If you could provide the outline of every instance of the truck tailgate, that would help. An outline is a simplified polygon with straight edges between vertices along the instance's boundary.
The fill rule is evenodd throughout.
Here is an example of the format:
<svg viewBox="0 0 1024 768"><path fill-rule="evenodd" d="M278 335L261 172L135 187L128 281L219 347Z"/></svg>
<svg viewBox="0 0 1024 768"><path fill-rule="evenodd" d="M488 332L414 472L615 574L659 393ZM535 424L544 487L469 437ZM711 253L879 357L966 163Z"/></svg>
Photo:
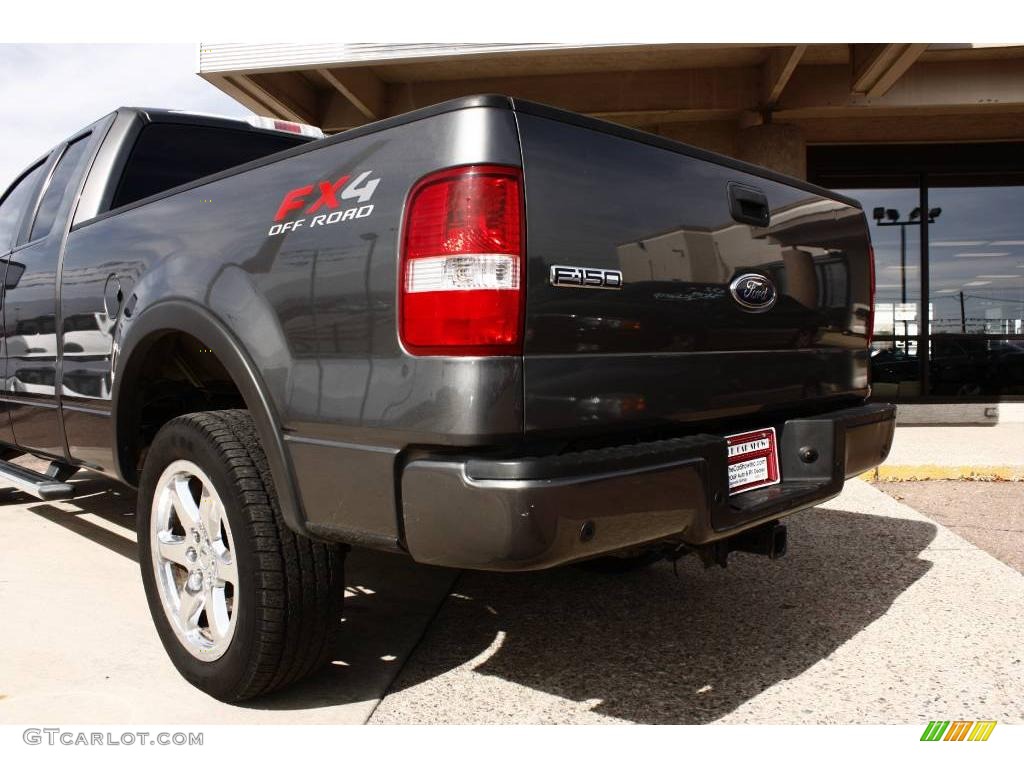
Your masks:
<svg viewBox="0 0 1024 768"><path fill-rule="evenodd" d="M524 350L525 426L527 433L630 428L734 417L868 395L867 337L871 307L872 256L865 217L857 204L812 187L692 149L625 130L602 129L602 124L562 120L555 114L518 113L523 148L527 230L527 289ZM754 276L749 297L742 276Z"/></svg>

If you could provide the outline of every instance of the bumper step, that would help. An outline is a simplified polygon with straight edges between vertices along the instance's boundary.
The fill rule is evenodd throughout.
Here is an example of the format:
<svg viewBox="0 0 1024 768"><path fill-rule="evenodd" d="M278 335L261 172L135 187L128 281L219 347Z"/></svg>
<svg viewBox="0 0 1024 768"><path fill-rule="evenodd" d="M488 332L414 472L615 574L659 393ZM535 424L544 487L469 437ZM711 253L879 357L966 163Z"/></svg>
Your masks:
<svg viewBox="0 0 1024 768"><path fill-rule="evenodd" d="M793 512L813 506L838 494L848 479L883 461L890 450L896 414L892 405L870 404L767 424L777 430L782 482L736 495L729 495L727 440L723 435L705 434L554 455L496 458L450 455L416 457L402 468L401 493L406 547L417 562L458 568L519 571L540 569L667 540L721 554L737 548L777 557L785 550L784 529L763 526Z"/></svg>
<svg viewBox="0 0 1024 768"><path fill-rule="evenodd" d="M75 494L75 486L65 481L70 475L68 468L54 461L47 470L48 474L41 473L12 463L8 461L0 461L0 486L11 487L45 501L63 500L73 498Z"/></svg>

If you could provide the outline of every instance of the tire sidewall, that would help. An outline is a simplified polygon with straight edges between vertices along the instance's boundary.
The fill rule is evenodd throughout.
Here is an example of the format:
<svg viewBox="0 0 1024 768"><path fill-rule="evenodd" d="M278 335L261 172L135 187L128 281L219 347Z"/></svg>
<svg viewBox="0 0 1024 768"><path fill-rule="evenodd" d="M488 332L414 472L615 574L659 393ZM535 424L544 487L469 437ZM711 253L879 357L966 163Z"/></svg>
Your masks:
<svg viewBox="0 0 1024 768"><path fill-rule="evenodd" d="M245 683L258 634L256 624L256 601L255 554L248 524L243 517L243 492L232 479L224 458L211 439L197 426L185 417L168 423L158 433L146 457L139 487L137 521L140 563L146 596L155 626L163 646L177 669L190 683L218 699L230 699ZM171 463L181 459L191 461L206 473L223 503L230 527L239 580L234 632L227 650L221 657L212 661L197 660L182 644L164 612L155 575L150 541L152 508L159 478Z"/></svg>

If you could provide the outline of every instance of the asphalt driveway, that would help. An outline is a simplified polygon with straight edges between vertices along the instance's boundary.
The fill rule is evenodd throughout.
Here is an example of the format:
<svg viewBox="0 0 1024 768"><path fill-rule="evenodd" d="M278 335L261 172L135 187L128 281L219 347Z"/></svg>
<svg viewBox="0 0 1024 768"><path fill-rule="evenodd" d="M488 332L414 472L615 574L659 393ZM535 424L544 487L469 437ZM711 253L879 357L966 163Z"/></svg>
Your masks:
<svg viewBox="0 0 1024 768"><path fill-rule="evenodd" d="M346 635L331 666L302 685L242 707L222 705L184 684L167 661L149 621L135 559L132 498L102 478L83 474L79 498L69 503L40 503L13 491L0 490L0 643L0 722L171 722L572 723L593 722L916 723L942 717L1024 722L1024 576L926 517L858 480L831 504L790 518L790 554L780 562L736 554L728 569L705 570L692 558L624 576L599 576L573 568L519 575L464 573L415 566L399 557L357 551L350 559Z"/></svg>
<svg viewBox="0 0 1024 768"><path fill-rule="evenodd" d="M1024 482L934 480L924 481L880 482L875 486L894 498L926 515L1019 571L1024 572Z"/></svg>

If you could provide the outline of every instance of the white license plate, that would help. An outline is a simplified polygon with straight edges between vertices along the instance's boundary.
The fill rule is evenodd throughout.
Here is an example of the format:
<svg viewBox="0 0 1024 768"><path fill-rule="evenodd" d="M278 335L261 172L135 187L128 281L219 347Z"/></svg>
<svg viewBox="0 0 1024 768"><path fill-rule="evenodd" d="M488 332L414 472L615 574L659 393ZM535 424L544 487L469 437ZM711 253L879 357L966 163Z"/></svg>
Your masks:
<svg viewBox="0 0 1024 768"><path fill-rule="evenodd" d="M768 428L727 436L728 458L729 493L733 495L779 483L781 479L779 469L776 435L774 428Z"/></svg>

